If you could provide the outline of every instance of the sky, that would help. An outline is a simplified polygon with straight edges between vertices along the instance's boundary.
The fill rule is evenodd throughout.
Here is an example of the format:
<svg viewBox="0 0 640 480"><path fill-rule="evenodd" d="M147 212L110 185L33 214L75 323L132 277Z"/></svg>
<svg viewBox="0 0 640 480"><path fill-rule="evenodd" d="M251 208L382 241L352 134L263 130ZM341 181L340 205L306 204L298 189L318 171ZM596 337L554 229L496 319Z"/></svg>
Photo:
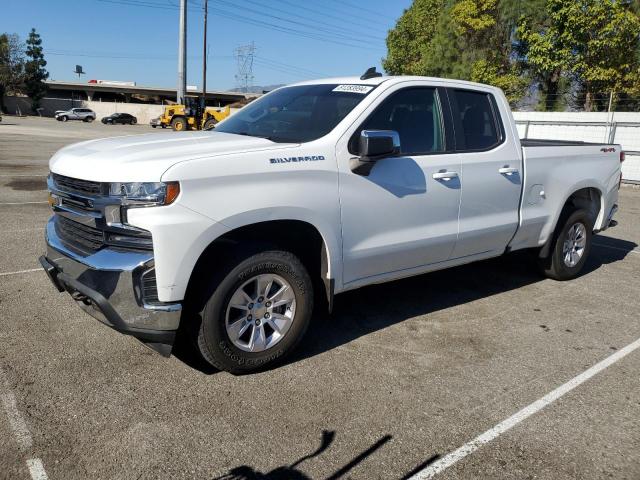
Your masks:
<svg viewBox="0 0 640 480"><path fill-rule="evenodd" d="M254 43L253 84L265 86L330 76L361 75L368 67L375 66L381 71L381 59L386 55L385 36L412 0L253 0L209 0L208 57L207 86L209 90L227 90L236 88L237 61L233 53L237 47ZM94 79L132 81L145 86L171 87L177 84L177 54L178 50L179 0L0 0L0 32L17 33L24 41L32 27L42 36L50 79L72 81L78 78L73 72L76 64L82 65L84 72L83 81ZM188 85L202 86L203 25L203 0L188 0Z"/></svg>

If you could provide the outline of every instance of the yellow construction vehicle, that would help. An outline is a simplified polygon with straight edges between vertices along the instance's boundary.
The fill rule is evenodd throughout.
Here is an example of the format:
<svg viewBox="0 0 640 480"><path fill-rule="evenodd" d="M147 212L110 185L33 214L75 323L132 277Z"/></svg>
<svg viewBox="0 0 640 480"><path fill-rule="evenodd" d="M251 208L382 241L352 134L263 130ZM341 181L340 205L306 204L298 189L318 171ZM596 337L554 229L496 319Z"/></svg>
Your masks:
<svg viewBox="0 0 640 480"><path fill-rule="evenodd" d="M185 105L175 105L169 105L165 106L163 113L157 120L150 125L154 128L160 125L163 129L169 126L175 131L182 131L191 129L200 130L208 130L215 127L216 124L229 116L231 112L229 105L222 110L219 110L213 107L206 107L200 115L197 108L185 108Z"/></svg>

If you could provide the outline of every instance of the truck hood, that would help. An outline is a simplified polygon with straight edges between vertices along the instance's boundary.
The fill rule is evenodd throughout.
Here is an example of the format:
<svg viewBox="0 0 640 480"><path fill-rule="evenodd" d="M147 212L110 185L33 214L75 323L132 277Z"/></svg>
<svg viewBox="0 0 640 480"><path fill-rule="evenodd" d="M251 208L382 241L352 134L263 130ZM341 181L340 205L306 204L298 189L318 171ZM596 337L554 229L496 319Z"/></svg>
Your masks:
<svg viewBox="0 0 640 480"><path fill-rule="evenodd" d="M163 173L172 166L180 162L225 154L250 152L285 148L296 144L277 144L267 139L217 132L207 131L203 132L176 132L115 137L86 141L68 146L60 150L50 159L49 166L52 172L66 176L99 182L159 181Z"/></svg>

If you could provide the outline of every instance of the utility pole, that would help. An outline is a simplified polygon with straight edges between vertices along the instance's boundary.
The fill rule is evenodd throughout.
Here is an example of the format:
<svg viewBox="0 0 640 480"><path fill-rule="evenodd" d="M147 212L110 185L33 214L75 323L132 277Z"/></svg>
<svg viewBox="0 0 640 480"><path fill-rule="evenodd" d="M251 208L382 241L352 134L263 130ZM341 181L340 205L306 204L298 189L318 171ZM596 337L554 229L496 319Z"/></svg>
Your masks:
<svg viewBox="0 0 640 480"><path fill-rule="evenodd" d="M202 111L206 108L207 77L207 28L208 6L208 0L203 0L204 6L204 12L203 45L203 72L202 89L203 93L202 98Z"/></svg>
<svg viewBox="0 0 640 480"><path fill-rule="evenodd" d="M180 15L179 38L178 70L177 102L179 104L186 105L186 85L187 79L186 75L187 69L187 57L186 53L187 49L187 0L180 0Z"/></svg>

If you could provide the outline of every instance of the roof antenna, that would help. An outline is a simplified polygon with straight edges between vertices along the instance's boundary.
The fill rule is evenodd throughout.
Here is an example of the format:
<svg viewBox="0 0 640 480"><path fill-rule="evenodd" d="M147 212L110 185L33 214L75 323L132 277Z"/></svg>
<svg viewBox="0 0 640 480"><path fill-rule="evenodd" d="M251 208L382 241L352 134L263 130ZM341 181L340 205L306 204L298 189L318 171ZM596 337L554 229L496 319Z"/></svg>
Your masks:
<svg viewBox="0 0 640 480"><path fill-rule="evenodd" d="M382 73L376 71L376 67L371 67L359 78L362 80L366 80L371 78L382 77Z"/></svg>

